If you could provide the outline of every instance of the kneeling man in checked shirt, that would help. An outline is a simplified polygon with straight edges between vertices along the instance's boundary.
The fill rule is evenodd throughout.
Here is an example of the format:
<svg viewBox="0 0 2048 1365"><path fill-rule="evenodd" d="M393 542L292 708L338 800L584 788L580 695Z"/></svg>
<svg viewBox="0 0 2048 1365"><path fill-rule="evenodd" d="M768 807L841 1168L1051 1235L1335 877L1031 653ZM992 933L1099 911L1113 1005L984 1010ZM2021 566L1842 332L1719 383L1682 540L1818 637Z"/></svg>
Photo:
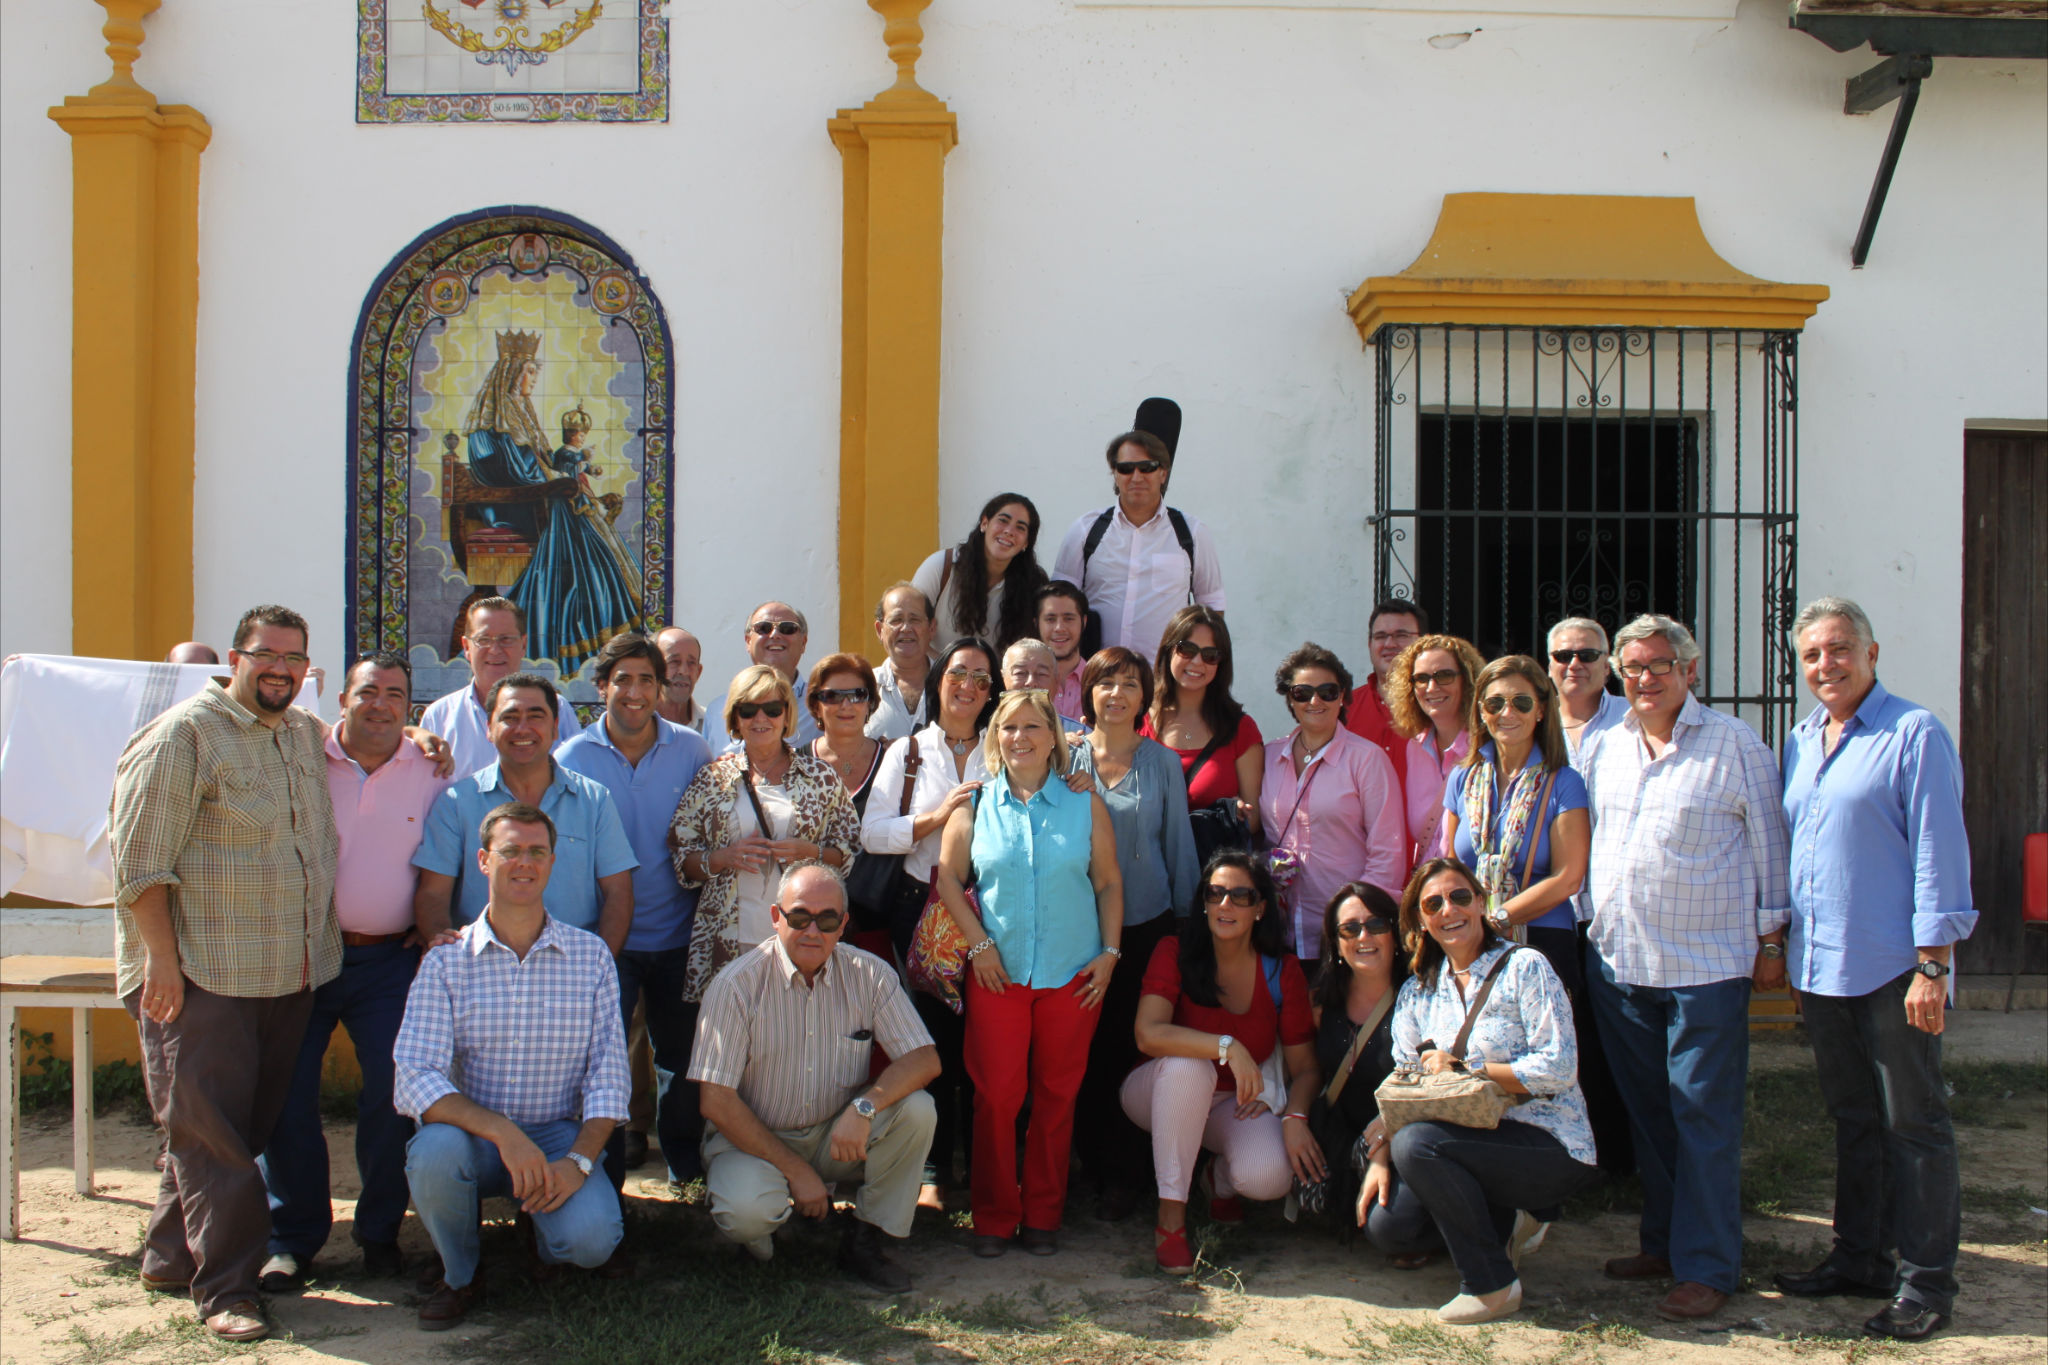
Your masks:
<svg viewBox="0 0 2048 1365"><path fill-rule="evenodd" d="M428 1331L452 1327L478 1302L479 1206L482 1197L511 1196L532 1219L540 1264L603 1267L624 1234L620 1203L609 1180L589 1178L613 1128L627 1118L630 1088L614 961L601 938L548 916L542 902L555 852L556 829L536 807L510 801L491 810L481 823L478 866L490 889L485 910L450 943L427 954L415 979L395 1049L397 1109L423 1125L409 1144L406 1171L416 1209L442 1259L443 1277L419 1311L419 1325Z"/></svg>
<svg viewBox="0 0 2048 1365"><path fill-rule="evenodd" d="M845 885L837 871L821 863L803 863L784 872L771 914L776 934L722 970L704 993L688 1079L702 1083L706 1177L714 1223L724 1235L764 1262L773 1256L772 1235L794 1208L810 1219L824 1219L833 1207L826 1181L861 1181L838 1253L840 1265L869 1284L896 1294L911 1288L910 1276L888 1257L884 1237L908 1238L937 1113L924 1086L940 1072L936 1049L890 964L838 941L847 923ZM870 1080L872 1047L878 1042L893 1060Z"/></svg>

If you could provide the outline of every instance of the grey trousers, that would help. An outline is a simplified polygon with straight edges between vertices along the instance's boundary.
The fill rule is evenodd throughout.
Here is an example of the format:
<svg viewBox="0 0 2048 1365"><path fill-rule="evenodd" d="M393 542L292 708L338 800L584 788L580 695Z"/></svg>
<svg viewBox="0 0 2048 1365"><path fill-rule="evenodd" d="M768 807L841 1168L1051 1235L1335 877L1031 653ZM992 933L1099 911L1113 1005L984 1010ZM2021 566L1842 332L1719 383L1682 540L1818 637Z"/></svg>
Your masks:
<svg viewBox="0 0 2048 1365"><path fill-rule="evenodd" d="M839 1115L802 1129L777 1130L774 1135L828 1182L861 1181L855 1201L857 1216L897 1239L909 1236L936 1120L936 1109L930 1094L917 1090L878 1114L872 1124L866 1163L843 1163L831 1158L829 1134ZM712 1217L723 1236L744 1244L770 1235L788 1219L793 1208L786 1179L773 1164L739 1150L714 1127L707 1129L703 1147Z"/></svg>

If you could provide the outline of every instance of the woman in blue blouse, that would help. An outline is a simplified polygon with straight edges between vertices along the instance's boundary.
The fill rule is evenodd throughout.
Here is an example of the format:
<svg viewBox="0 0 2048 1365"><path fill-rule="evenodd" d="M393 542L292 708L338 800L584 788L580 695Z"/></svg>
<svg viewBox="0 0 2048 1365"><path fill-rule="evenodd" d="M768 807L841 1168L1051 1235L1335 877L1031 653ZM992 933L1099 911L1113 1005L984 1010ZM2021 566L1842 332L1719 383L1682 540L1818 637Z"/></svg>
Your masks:
<svg viewBox="0 0 2048 1365"><path fill-rule="evenodd" d="M1577 1050L1571 1009L1560 983L1542 956L1502 940L1484 920L1485 896L1472 874L1456 859L1438 858L1424 864L1407 886L1399 912L1402 940L1411 946L1413 975L1401 988L1393 1019L1395 1062L1433 1074L1460 1065L1445 1049L1462 1029L1473 996L1495 971L1500 976L1469 1034L1463 1066L1492 1079L1519 1101L1493 1130L1429 1120L1411 1121L1373 1147L1360 1196L1359 1221L1376 1245L1391 1255L1426 1248L1426 1220L1434 1224L1461 1276L1461 1293L1438 1310L1441 1321L1462 1324L1487 1322L1516 1312L1523 1296L1516 1267L1548 1228L1521 1209L1559 1204L1597 1178L1593 1140L1577 1078Z"/></svg>
<svg viewBox="0 0 2048 1365"><path fill-rule="evenodd" d="M1004 692L990 720L983 748L990 777L972 803L954 811L945 827L933 886L970 945L965 986L965 1066L975 1086L971 1203L976 1255L1001 1256L1013 1234L1033 1254L1053 1254L1064 1209L1076 1097L1110 977L1120 955L1122 889L1110 816L1099 796L1071 791L1061 779L1068 744L1047 692ZM1032 1103L1020 1186L1015 1125L1028 1091ZM970 881L979 897L978 907L966 894Z"/></svg>
<svg viewBox="0 0 2048 1365"><path fill-rule="evenodd" d="M1082 669L1082 712L1090 731L1069 746L1074 770L1091 774L1110 815L1123 888L1123 958L1117 963L1104 1000L1076 1110L1079 1156L1096 1189L1096 1216L1115 1222L1129 1216L1153 1181L1147 1140L1125 1113L1119 1097L1124 1078L1142 1061L1134 1028L1144 978L1157 944L1174 935L1182 918L1194 911L1200 867L1187 809L1186 783L1178 756L1170 748L1137 733L1153 701L1154 674L1137 653L1116 645L1097 652Z"/></svg>
<svg viewBox="0 0 2048 1365"><path fill-rule="evenodd" d="M1472 871L1489 903L1481 906L1494 932L1526 943L1546 957L1578 1009L1583 1001L1583 978L1573 899L1584 881L1590 850L1590 822L1585 781L1572 765L1562 730L1554 683L1536 659L1518 655L1496 659L1480 672L1473 686L1471 734L1487 736L1445 780L1442 848Z"/></svg>

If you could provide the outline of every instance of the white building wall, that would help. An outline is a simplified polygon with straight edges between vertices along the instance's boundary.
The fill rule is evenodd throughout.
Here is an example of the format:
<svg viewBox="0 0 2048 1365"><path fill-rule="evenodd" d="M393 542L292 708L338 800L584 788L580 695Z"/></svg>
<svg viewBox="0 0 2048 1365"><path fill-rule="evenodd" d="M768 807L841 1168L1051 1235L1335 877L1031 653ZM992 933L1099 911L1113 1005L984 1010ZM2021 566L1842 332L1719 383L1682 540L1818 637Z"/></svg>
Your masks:
<svg viewBox="0 0 2048 1365"><path fill-rule="evenodd" d="M1850 272L1847 254L1891 117L1844 118L1841 82L1874 62L1787 30L1777 0L1746 0L1734 22L1431 14L1353 9L1081 8L1067 0L941 0L928 11L920 79L959 113L962 143L948 160L941 500L943 536L957 540L990 492L1017 487L1039 501L1046 564L1070 519L1110 498L1100 447L1149 393L1178 398L1187 414L1172 498L1218 531L1239 649L1240 691L1269 725L1280 713L1265 681L1281 652L1312 635L1364 669L1372 379L1342 297L1366 276L1402 270L1426 242L1444 192L1470 190L1695 195L1709 239L1735 265L1766 278L1832 287L1802 347L1801 595L1846 591L1872 609L1891 686L1957 720L1962 430L1966 418L2048 416L2048 86L2041 63L1936 60L1867 270ZM666 305L677 354L677 618L705 636L708 689L741 664L740 624L758 598L788 596L814 618L813 658L829 647L836 594L840 167L823 120L889 83L877 16L855 0L736 6L681 0L671 8L672 121L664 126L357 127L352 120L354 7L173 0L153 17L138 76L165 101L197 105L215 127L203 164L196 604L201 637L216 638L258 596L306 610L320 663L341 665L348 344L367 287L395 251L442 218L494 204L540 204L586 219L630 251ZM8 651L68 646L68 145L42 108L100 78L95 5L6 6L5 187L5 537L0 639ZM929 546L905 547L906 575Z"/></svg>

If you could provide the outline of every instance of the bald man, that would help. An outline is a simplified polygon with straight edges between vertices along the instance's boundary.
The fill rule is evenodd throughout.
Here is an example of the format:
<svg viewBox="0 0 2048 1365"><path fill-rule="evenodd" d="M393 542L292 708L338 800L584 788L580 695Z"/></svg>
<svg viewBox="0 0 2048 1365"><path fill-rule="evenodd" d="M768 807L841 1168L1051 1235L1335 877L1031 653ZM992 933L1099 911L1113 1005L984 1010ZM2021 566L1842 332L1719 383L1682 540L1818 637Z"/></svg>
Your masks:
<svg viewBox="0 0 2048 1365"><path fill-rule="evenodd" d="M187 641L174 646L167 654L164 661L173 664L218 665L220 661L218 654L212 647L201 642Z"/></svg>
<svg viewBox="0 0 2048 1365"><path fill-rule="evenodd" d="M702 675L701 643L693 633L679 626L670 626L656 633L654 642L665 661L667 683L655 708L660 717L704 735L709 712L694 696L694 686Z"/></svg>

